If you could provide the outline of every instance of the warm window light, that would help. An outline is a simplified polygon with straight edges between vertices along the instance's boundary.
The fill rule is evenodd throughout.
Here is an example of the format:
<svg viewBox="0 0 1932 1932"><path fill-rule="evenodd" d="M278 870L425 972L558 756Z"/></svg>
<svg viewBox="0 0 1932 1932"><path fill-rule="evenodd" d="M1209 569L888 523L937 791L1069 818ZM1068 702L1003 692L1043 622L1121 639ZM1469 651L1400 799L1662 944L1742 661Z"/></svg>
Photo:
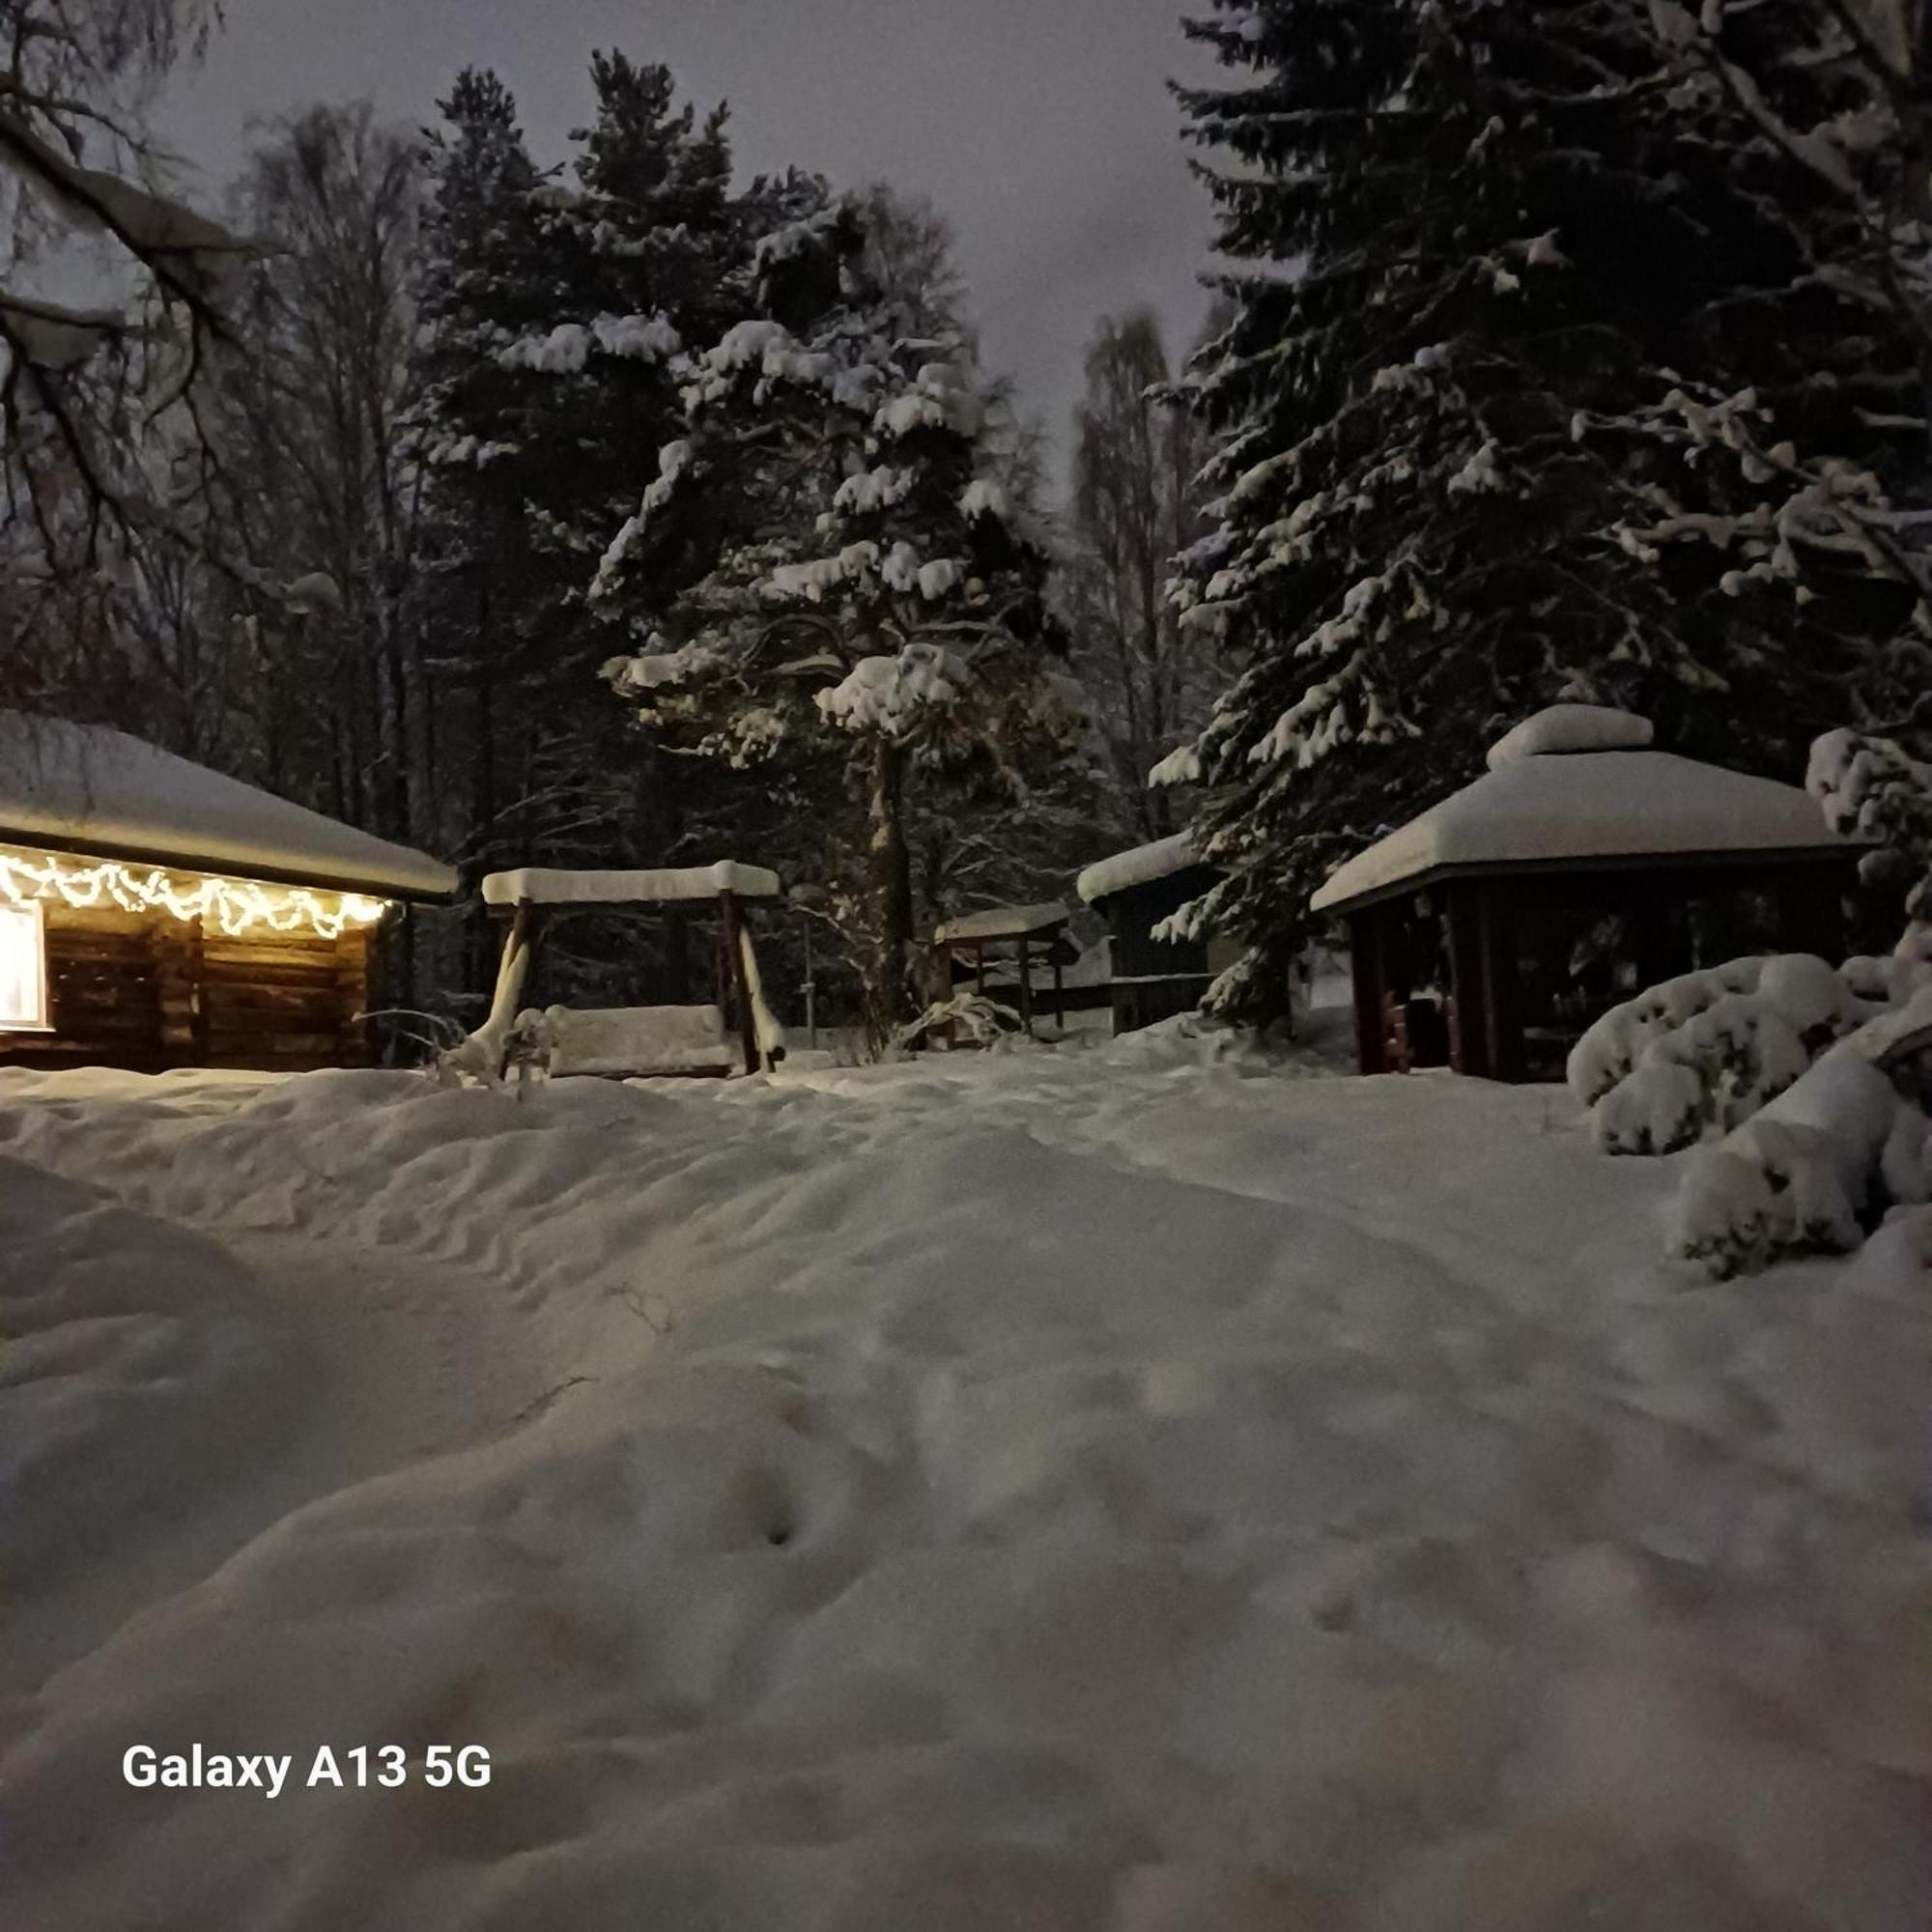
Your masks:
<svg viewBox="0 0 1932 1932"><path fill-rule="evenodd" d="M129 912L161 911L183 922L200 920L225 937L240 937L258 927L281 934L308 931L331 942L346 929L372 925L383 917L386 902L357 895L278 887L249 880L195 875L178 877L157 869L141 870L111 862L70 862L50 854L0 850L0 910L34 908L37 933L41 904L57 901L75 909L113 907Z"/></svg>
<svg viewBox="0 0 1932 1932"><path fill-rule="evenodd" d="M42 907L36 903L23 906L0 905L0 1031L43 1031L47 1030L46 971Z"/></svg>

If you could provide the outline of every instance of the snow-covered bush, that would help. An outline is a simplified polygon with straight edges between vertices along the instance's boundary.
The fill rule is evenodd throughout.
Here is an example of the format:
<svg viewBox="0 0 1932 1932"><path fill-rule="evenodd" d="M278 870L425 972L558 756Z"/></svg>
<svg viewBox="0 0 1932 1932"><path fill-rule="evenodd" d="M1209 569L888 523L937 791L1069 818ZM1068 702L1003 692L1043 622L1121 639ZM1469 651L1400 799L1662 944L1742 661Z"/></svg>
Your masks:
<svg viewBox="0 0 1932 1932"><path fill-rule="evenodd" d="M1819 800L1833 830L1873 841L1861 867L1868 880L1902 871L1914 879L1905 906L1916 929L1932 920L1932 768L1890 740L1844 729L1825 734L1811 748L1805 786ZM1932 949L1921 942L1932 934L1915 936L1913 952L1922 955Z"/></svg>
<svg viewBox="0 0 1932 1932"><path fill-rule="evenodd" d="M1766 1264L1783 1252L1851 1251L1864 1238L1861 1219L1877 1196L1880 1161L1902 1112L1909 1112L1886 1074L1849 1039L1833 1046L1801 1078L1718 1145L1694 1153L1673 1209L1671 1243L1676 1252L1722 1277Z"/></svg>
<svg viewBox="0 0 1932 1932"><path fill-rule="evenodd" d="M1910 939L1892 960L1856 958L1835 969L1810 954L1744 959L1666 982L1605 1014L1573 1050L1567 1070L1572 1092L1589 1107L1597 1143L1610 1153L1663 1154L1695 1146L1672 1214L1672 1251L1721 1277L1762 1266L1784 1253L1854 1249L1877 1208L1889 1203L1923 1203L1932 1193L1932 1133L1919 1061L1932 1047L1932 971Z"/></svg>
<svg viewBox="0 0 1932 1932"><path fill-rule="evenodd" d="M1588 1106L1598 1144L1611 1153L1666 1153L1692 1145L1713 1128L1733 1128L1800 1078L1818 1051L1874 1011L1839 972L1813 955L1742 959L1664 982L1605 1013L1574 1048L1567 1068L1571 1090Z"/></svg>
<svg viewBox="0 0 1932 1932"><path fill-rule="evenodd" d="M966 992L931 1005L916 1018L897 1030L892 1044L904 1050L928 1045L936 1036L950 1031L953 1042L984 1047L1018 1038L1026 1029L1016 1010L978 993Z"/></svg>
<svg viewBox="0 0 1932 1932"><path fill-rule="evenodd" d="M1602 1148L1613 1153L1670 1153L1722 1136L1692 1154L1673 1214L1672 1249L1721 1275L1764 1265L1782 1252L1852 1249L1882 1208L1932 1201L1932 767L1892 740L1835 729L1813 743L1805 782L1833 829L1869 846L1861 867L1867 882L1906 872L1915 882L1905 903L1909 926L1889 957L1855 956L1834 968L1810 954L1744 959L1664 982L1605 1013L1572 1050L1566 1074Z"/></svg>

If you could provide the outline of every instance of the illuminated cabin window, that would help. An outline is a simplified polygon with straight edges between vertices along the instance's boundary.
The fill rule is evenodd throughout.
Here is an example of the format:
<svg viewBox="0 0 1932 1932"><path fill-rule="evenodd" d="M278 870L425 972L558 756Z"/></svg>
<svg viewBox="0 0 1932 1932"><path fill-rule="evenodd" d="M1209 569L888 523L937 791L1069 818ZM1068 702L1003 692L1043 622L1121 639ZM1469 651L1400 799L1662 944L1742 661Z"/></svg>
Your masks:
<svg viewBox="0 0 1932 1932"><path fill-rule="evenodd" d="M41 905L36 902L18 906L0 906L0 1031L45 1031L48 1027L47 989L43 924Z"/></svg>

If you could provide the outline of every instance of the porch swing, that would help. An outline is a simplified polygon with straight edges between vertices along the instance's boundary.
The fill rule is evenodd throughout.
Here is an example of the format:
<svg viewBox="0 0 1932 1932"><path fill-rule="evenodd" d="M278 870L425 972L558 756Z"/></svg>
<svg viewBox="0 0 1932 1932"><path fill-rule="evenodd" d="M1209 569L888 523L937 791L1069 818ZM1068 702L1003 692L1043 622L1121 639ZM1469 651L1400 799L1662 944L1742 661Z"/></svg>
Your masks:
<svg viewBox="0 0 1932 1932"><path fill-rule="evenodd" d="M509 915L508 928L488 1018L445 1061L452 1070L496 1083L510 1073L615 1078L719 1078L772 1069L784 1056L784 1034L766 1001L746 914L749 904L780 898L781 882L770 870L727 861L704 867L650 870L563 870L530 867L490 874L481 883L484 902ZM696 907L710 903L718 913L714 1000L711 1004L586 1009L557 1006L522 1011L519 1007L533 952L547 924L565 913L589 909Z"/></svg>

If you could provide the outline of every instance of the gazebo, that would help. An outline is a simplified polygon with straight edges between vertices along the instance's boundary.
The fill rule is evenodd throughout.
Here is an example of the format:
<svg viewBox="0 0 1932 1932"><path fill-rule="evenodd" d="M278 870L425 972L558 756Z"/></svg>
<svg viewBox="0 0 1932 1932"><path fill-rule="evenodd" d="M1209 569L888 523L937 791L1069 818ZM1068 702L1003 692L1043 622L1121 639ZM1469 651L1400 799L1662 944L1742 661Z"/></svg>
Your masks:
<svg viewBox="0 0 1932 1932"><path fill-rule="evenodd" d="M931 943L935 980L943 998L956 982L956 965L970 965L976 992L983 995L994 989L988 973L1009 965L1022 1025L1031 1034L1034 1018L1034 971L1037 964L1051 967L1053 1011L1056 1025L1065 1027L1065 969L1081 956L1065 936L1071 914L1063 902L1053 901L1035 905L996 907L966 914L935 926Z"/></svg>
<svg viewBox="0 0 1932 1932"><path fill-rule="evenodd" d="M1311 899L1313 909L1347 921L1350 932L1358 1060L1365 1074L1445 1064L1463 1072L1509 1081L1559 1078L1569 1048L1602 1011L1650 983L1746 953L1790 950L1835 956L1841 948L1844 897L1860 849L1833 833L1804 790L1654 750L1649 721L1603 707L1559 704L1524 721L1491 749L1488 773L1344 864Z"/></svg>

